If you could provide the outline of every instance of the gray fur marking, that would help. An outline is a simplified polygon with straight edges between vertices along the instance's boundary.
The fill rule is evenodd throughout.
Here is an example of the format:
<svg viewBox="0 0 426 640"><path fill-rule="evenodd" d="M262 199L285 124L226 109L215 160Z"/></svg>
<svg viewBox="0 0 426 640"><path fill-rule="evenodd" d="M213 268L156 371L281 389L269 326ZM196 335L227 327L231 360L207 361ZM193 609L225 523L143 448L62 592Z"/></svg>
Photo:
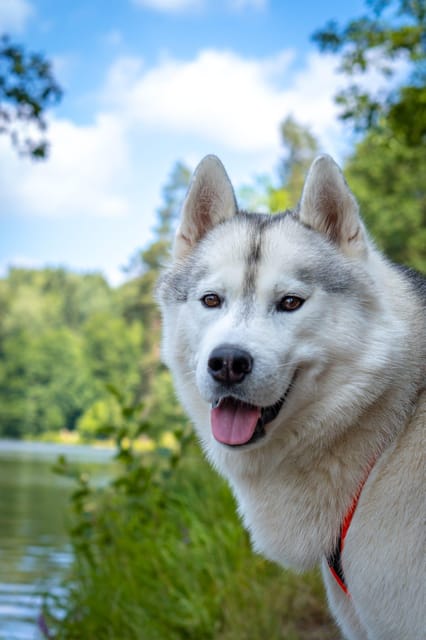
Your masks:
<svg viewBox="0 0 426 640"><path fill-rule="evenodd" d="M189 292L193 289L197 282L203 278L207 272L207 268L202 265L197 265L192 255L176 269L172 271L166 271L159 280L158 289L162 289L163 293L168 300L182 303L187 301Z"/></svg>
<svg viewBox="0 0 426 640"><path fill-rule="evenodd" d="M307 265L296 271L296 277L307 284L320 287L328 293L339 294L344 294L359 289L359 283L354 278L352 273L348 270L346 271L340 268L341 265L336 265L336 270L333 270L329 264L326 268L322 265Z"/></svg>
<svg viewBox="0 0 426 640"><path fill-rule="evenodd" d="M403 265L395 264L395 267L403 274L413 287L414 291L418 296L422 305L426 307L426 276L423 274L409 267Z"/></svg>

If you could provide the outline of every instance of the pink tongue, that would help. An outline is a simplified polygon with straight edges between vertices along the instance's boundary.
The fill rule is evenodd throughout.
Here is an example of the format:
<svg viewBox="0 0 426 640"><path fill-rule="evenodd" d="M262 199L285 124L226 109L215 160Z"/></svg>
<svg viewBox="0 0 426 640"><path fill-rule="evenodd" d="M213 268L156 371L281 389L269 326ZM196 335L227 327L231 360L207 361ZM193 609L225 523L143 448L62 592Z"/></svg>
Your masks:
<svg viewBox="0 0 426 640"><path fill-rule="evenodd" d="M253 437L257 422L261 414L260 408L230 399L224 399L220 405L211 411L211 426L215 439L222 443L230 445L239 445L247 443Z"/></svg>

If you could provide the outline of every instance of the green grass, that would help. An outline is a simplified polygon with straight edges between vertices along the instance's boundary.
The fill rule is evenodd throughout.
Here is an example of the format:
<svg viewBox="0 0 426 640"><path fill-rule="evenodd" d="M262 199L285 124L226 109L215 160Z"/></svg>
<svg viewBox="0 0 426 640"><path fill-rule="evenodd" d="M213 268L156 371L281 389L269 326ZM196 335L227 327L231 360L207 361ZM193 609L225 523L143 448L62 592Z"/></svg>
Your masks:
<svg viewBox="0 0 426 640"><path fill-rule="evenodd" d="M273 565L251 551L248 537L237 518L235 503L226 485L208 466L195 449L191 448L178 467L161 483L151 479L144 491L123 493L111 488L84 497L84 508L80 513L78 526L74 533L77 555L67 599L65 620L56 627L54 638L68 640L284 640L325 640L339 637L328 615L320 578L317 573L298 576Z"/></svg>

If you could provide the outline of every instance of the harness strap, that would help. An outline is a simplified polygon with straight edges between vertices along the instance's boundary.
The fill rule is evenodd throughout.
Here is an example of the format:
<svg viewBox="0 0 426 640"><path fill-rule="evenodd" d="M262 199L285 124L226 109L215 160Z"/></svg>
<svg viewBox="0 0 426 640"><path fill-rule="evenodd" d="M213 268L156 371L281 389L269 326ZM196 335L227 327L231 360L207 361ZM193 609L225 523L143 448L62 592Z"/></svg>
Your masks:
<svg viewBox="0 0 426 640"><path fill-rule="evenodd" d="M332 553L328 555L327 562L331 573L337 583L346 595L350 597L343 570L342 561L342 554L344 547L347 534L354 514L359 501L362 490L367 480L376 460L376 458L370 465L354 497L350 506L343 519L338 540L336 545Z"/></svg>

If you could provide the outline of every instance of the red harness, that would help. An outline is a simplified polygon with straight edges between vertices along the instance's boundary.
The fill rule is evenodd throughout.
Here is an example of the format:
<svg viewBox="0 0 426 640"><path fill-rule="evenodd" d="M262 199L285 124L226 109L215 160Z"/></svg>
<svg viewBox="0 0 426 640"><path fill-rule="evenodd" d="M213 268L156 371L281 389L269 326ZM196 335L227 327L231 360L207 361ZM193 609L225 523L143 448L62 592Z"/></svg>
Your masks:
<svg viewBox="0 0 426 640"><path fill-rule="evenodd" d="M342 561L342 554L345 544L345 540L363 488L374 465L375 459L369 467L367 473L362 481L342 522L339 538L335 548L331 554L327 558L327 562L331 573L338 584L345 594L350 597L343 570Z"/></svg>

